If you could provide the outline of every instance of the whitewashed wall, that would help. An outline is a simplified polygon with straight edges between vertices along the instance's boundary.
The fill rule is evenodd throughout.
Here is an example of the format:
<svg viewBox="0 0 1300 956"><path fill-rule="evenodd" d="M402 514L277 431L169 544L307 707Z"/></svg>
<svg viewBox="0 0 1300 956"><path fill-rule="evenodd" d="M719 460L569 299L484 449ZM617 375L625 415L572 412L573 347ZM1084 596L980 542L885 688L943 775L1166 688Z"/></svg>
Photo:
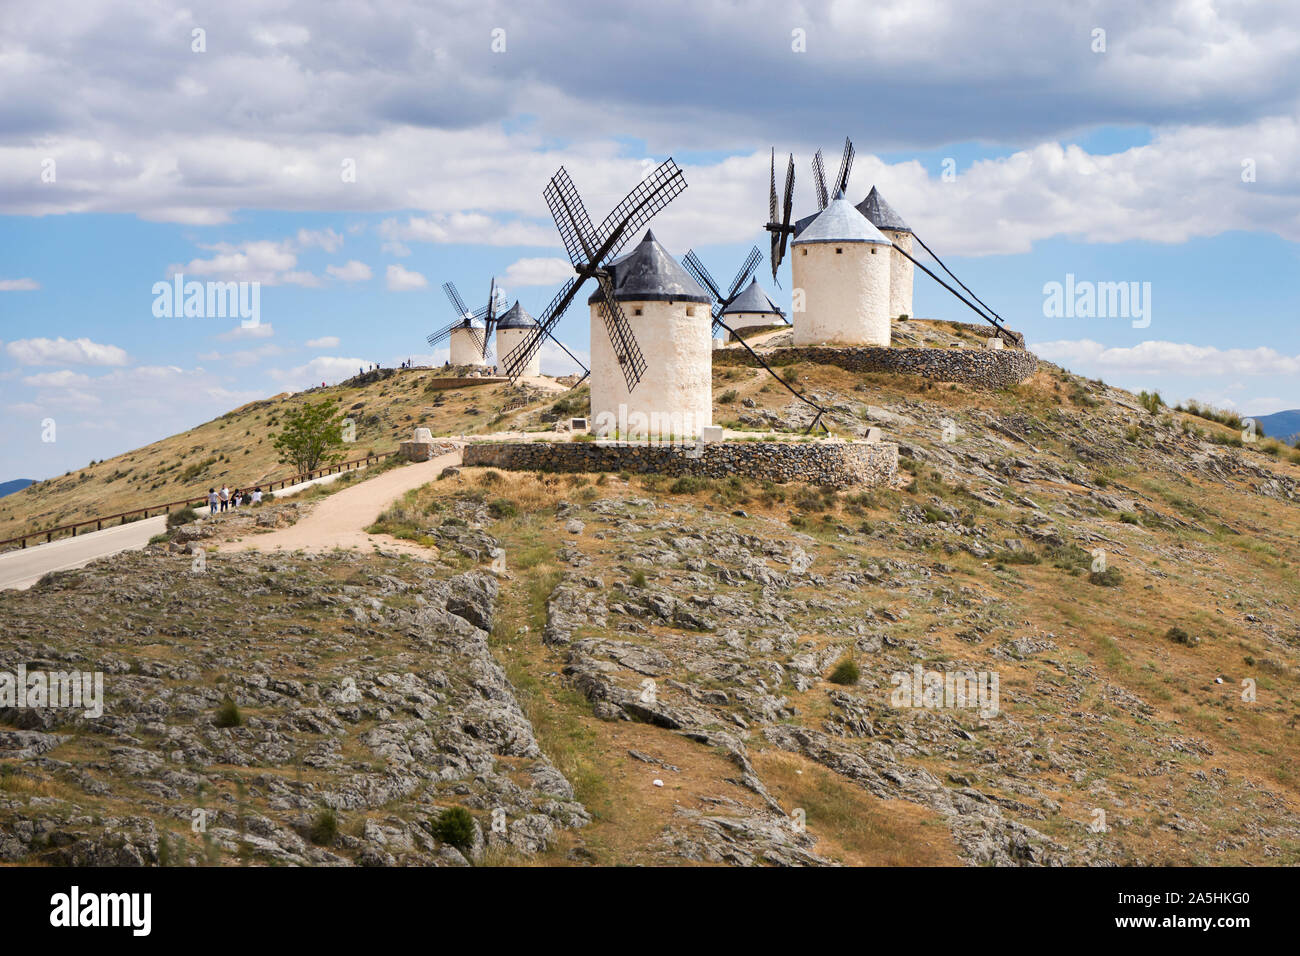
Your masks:
<svg viewBox="0 0 1300 956"><path fill-rule="evenodd" d="M497 329L495 347L496 363L504 369L504 360L514 348L532 334L532 329ZM520 374L526 376L535 376L540 375L540 347L533 355Z"/></svg>
<svg viewBox="0 0 1300 956"><path fill-rule="evenodd" d="M865 345L888 346L890 342L890 262L893 249L881 243L847 242L841 245L830 243L811 243L794 246L792 264L795 309L792 313L795 345ZM804 311L798 311L798 296L803 295Z"/></svg>
<svg viewBox="0 0 1300 956"><path fill-rule="evenodd" d="M913 308L914 264L898 251L890 249L890 298L889 315L891 319L905 314L910 318L914 317ZM912 233L883 230L884 235L911 255L913 251L913 237Z"/></svg>
<svg viewBox="0 0 1300 956"><path fill-rule="evenodd" d="M451 364L456 366L473 365L484 365L481 347L469 329L458 328L451 332L449 341L450 359Z"/></svg>
<svg viewBox="0 0 1300 956"><path fill-rule="evenodd" d="M599 431L605 423L618 429L623 438L636 421L630 418L640 412L648 423L654 415L661 421L660 436L697 437L702 427L712 424L712 367L711 310L706 303L651 301L620 303L648 365L637 387L629 394L623 372L616 359L599 303L590 307L591 378L591 407L593 428Z"/></svg>

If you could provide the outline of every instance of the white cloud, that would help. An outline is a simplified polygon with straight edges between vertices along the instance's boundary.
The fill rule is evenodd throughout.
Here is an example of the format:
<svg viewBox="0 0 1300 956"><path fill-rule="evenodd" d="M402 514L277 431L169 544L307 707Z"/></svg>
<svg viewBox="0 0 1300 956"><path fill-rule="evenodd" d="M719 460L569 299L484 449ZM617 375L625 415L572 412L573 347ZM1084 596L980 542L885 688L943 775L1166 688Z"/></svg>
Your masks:
<svg viewBox="0 0 1300 956"><path fill-rule="evenodd" d="M122 366L127 364L128 356L125 350L117 346L97 343L85 337L70 340L60 337L56 339L41 338L23 339L10 342L6 347L7 353L22 364L33 365L75 364L98 366Z"/></svg>
<svg viewBox="0 0 1300 956"><path fill-rule="evenodd" d="M227 341L249 339L259 339L272 337L274 333L273 324L259 322L255 325L246 327L242 325L233 328L217 336L218 340Z"/></svg>
<svg viewBox="0 0 1300 956"><path fill-rule="evenodd" d="M582 369L558 346L548 338L543 343L540 349L540 366L543 373L551 375L566 375L574 373L581 373ZM580 349L569 346L569 350L582 362L583 366L590 368L590 356L588 350Z"/></svg>
<svg viewBox="0 0 1300 956"><path fill-rule="evenodd" d="M198 355L199 361L228 361L238 367L247 367L256 364L266 358L283 354L284 350L274 344L269 343L251 349L239 350L224 354L215 351Z"/></svg>
<svg viewBox="0 0 1300 956"><path fill-rule="evenodd" d="M546 286L557 285L574 275L573 265L567 260L556 257L534 257L518 259L508 267L503 278L503 283L507 286Z"/></svg>
<svg viewBox="0 0 1300 956"><path fill-rule="evenodd" d="M360 369L369 367L373 363L359 358L349 358L318 356L307 363L288 370L280 369L269 370L272 378L281 383L290 383L301 389L313 387L322 382L333 384L356 375Z"/></svg>
<svg viewBox="0 0 1300 956"><path fill-rule="evenodd" d="M304 248L318 247L329 253L337 252L343 245L343 236L332 229L327 228L322 230L314 230L300 229L297 235L297 243L299 248Z"/></svg>
<svg viewBox="0 0 1300 956"><path fill-rule="evenodd" d="M25 93L3 116L8 145L0 146L0 213L122 212L195 225L228 222L236 211L331 209L401 215L384 222L381 238L394 256L414 241L558 247L540 189L561 163L570 170L596 223L642 174L622 137L630 129L656 158L690 149L737 156L685 165L690 192L661 215L670 248L757 239L766 201L768 142L799 156L799 212L810 211L807 156L846 132L885 155L974 140L1027 147L1012 157L985 160L942 183L935 162L886 164L862 151L851 191L858 197L874 182L942 253L1014 252L1045 236L1077 236L1102 243L1142 237L1163 242L1243 228L1300 239L1296 89L1300 87L1300 29L1286 4L1095 0L1086 25L1069 5L898 0L797 6L810 46L792 82L788 29L775 43L773 28L792 19L787 0L757 0L743 17L729 5L678 0L589 13L584 3L523 10L499 0L477 3L475 17L450 17L442 5L393 0L379 14L365 3L342 10L298 0L284 0L267 23L236 2L211 13L207 27L221 49L195 57L166 24L190 17L177 2L160 1L128 15L94 3L73 18L42 10L7 19L0 75L21 75ZM1107 156L1064 147L1070 136L1102 126L1153 129L1151 144ZM482 21L512 23L511 52L482 69ZM254 271L266 263L254 250L214 250L230 269ZM328 229L301 231L295 246L337 250L340 237ZM59 188L48 188L29 175L47 157L58 161ZM1104 56L1090 51L1090 23L1105 23L1109 46ZM877 89L870 125L854 107L859 89ZM121 36L131 36L130 55L151 69L122 69ZM308 285L297 266L280 266L270 275ZM610 77L593 111L590 77ZM1256 162L1257 182L1240 181L1242 159ZM664 86L635 81L652 72L676 78ZM344 159L355 162L355 180L339 175Z"/></svg>
<svg viewBox="0 0 1300 956"><path fill-rule="evenodd" d="M306 347L316 349L327 349L339 347L340 339L335 336L325 336L325 337L310 339L305 343Z"/></svg>
<svg viewBox="0 0 1300 956"><path fill-rule="evenodd" d="M342 266L330 265L326 267L326 273L333 278L347 282L356 282L369 280L373 274L371 268L366 264L358 260L350 260Z"/></svg>
<svg viewBox="0 0 1300 956"><path fill-rule="evenodd" d="M1093 372L1113 373L1178 374L1199 376L1280 374L1293 376L1300 372L1300 356L1287 356L1267 347L1248 349L1226 349L1165 341L1146 341L1130 347L1112 347L1086 340L1064 340L1031 344L1032 351L1050 361L1070 367L1082 366Z"/></svg>
<svg viewBox="0 0 1300 956"><path fill-rule="evenodd" d="M19 279L0 279L0 291L34 291L40 288L39 283L35 280L28 278L23 278Z"/></svg>
<svg viewBox="0 0 1300 956"><path fill-rule="evenodd" d="M397 264L392 264L387 267L387 286L390 291L408 291L426 288L428 284L427 279L420 273L408 270Z"/></svg>
<svg viewBox="0 0 1300 956"><path fill-rule="evenodd" d="M24 377L22 381L27 385L35 387L63 388L82 387L90 384L92 380L89 376L69 370L42 373Z"/></svg>
<svg viewBox="0 0 1300 956"><path fill-rule="evenodd" d="M386 219L379 225L378 232L384 240L401 243L413 241L443 244L478 244L500 246L533 245L549 246L557 242L553 229L520 220L501 221L491 216L476 212L456 212L447 214L441 213L423 217L411 216L404 223L394 219Z"/></svg>

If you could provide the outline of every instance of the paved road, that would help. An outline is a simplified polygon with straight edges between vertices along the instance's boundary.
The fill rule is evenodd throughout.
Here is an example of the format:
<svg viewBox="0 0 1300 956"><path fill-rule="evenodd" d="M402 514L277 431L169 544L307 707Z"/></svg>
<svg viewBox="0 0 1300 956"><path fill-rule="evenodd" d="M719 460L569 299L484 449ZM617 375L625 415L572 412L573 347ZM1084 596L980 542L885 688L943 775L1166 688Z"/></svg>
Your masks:
<svg viewBox="0 0 1300 956"><path fill-rule="evenodd" d="M0 554L0 590L29 588L47 573L81 567L95 560L125 551L144 547L150 539L165 530L165 516L161 515L130 523ZM349 472L341 472L293 485L275 492L277 499L290 496L312 485L328 483Z"/></svg>

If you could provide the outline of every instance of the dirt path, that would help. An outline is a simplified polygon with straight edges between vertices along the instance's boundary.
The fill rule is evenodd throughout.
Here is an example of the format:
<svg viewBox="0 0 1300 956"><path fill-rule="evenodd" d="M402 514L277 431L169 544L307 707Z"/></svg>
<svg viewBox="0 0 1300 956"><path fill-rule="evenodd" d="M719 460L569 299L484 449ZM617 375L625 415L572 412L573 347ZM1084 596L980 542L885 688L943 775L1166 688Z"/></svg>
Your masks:
<svg viewBox="0 0 1300 956"><path fill-rule="evenodd" d="M435 479L443 468L461 464L461 454L456 451L429 461L402 466L337 492L321 500L307 516L285 529L219 545L217 551L257 551L299 550L317 552L340 548L370 551L375 547L427 558L431 555L429 549L385 535L368 535L363 529L372 524L385 509L407 492Z"/></svg>

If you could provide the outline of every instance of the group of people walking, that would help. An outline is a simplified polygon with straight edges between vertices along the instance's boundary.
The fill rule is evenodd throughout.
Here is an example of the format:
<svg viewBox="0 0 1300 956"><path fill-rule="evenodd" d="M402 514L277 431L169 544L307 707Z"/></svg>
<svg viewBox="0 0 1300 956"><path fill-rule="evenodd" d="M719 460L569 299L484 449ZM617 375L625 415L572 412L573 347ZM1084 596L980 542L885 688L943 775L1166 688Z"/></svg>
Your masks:
<svg viewBox="0 0 1300 956"><path fill-rule="evenodd" d="M230 508L236 508L245 503L252 504L260 503L264 497L259 487L255 487L250 493L237 488L232 491L225 485L218 492L215 488L210 488L207 498L211 514L215 514L219 511L224 512Z"/></svg>

